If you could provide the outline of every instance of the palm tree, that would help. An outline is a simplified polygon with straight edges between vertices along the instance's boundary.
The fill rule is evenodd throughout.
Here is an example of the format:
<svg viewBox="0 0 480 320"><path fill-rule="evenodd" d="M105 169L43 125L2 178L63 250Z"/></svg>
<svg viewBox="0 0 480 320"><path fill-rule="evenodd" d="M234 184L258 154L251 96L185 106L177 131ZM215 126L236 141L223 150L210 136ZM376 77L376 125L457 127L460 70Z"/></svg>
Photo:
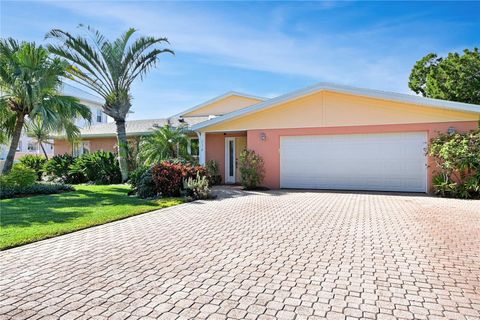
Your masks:
<svg viewBox="0 0 480 320"><path fill-rule="evenodd" d="M37 119L33 121L28 121L26 124L26 135L31 138L35 140L35 141L42 150L46 159L48 160L48 155L44 147L44 144L52 145L51 138L51 132L43 122L41 119Z"/></svg>
<svg viewBox="0 0 480 320"><path fill-rule="evenodd" d="M104 99L103 112L113 118L116 124L118 151L118 159L123 181L128 180L128 167L127 163L128 149L125 126L126 116L131 107L131 85L137 77L143 78L147 71L156 65L160 54L165 53L174 53L169 49L162 49L155 47L169 41L165 38L141 37L130 43L135 31L132 27L112 42L107 39L98 31L88 26L79 25L82 29L86 30L88 37L76 36L58 29L51 30L46 37L57 39L61 43L49 45L49 50L59 56L68 60L73 65L70 70L74 80L95 92Z"/></svg>
<svg viewBox="0 0 480 320"><path fill-rule="evenodd" d="M167 159L178 158L189 159L190 157L188 150L188 138L183 127L174 128L167 124L162 127L155 126L156 130L150 135L142 138L140 143L138 156L144 163L148 165L160 162Z"/></svg>
<svg viewBox="0 0 480 320"><path fill-rule="evenodd" d="M2 172L7 174L11 169L18 143L27 118L31 120L41 119L47 128L54 128L59 131L63 131L71 138L79 129L71 126L73 119L81 117L90 121L91 117L90 109L73 97L60 95L59 90L62 77L66 76L66 71L69 66L66 62L58 58L51 58L45 48L34 43L22 42L11 39L0 39L0 90L3 94L0 98L0 114L3 122L10 126L4 130L10 138L10 146Z"/></svg>

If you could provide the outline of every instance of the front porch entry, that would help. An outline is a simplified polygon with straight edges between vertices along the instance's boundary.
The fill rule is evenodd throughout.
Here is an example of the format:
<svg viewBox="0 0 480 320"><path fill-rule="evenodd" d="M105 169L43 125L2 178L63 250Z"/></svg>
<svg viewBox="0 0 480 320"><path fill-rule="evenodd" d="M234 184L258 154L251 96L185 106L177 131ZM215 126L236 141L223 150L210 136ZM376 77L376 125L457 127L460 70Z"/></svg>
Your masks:
<svg viewBox="0 0 480 320"><path fill-rule="evenodd" d="M241 177L239 167L239 158L242 151L247 148L247 137L246 132L217 132L213 133L203 133L199 134L200 154L200 163L204 165L207 161L214 160L218 163L219 170L224 184L236 184L241 182Z"/></svg>
<svg viewBox="0 0 480 320"><path fill-rule="evenodd" d="M241 177L239 167L239 158L241 153L247 146L247 140L245 136L241 137L225 137L225 183L228 184L241 183Z"/></svg>

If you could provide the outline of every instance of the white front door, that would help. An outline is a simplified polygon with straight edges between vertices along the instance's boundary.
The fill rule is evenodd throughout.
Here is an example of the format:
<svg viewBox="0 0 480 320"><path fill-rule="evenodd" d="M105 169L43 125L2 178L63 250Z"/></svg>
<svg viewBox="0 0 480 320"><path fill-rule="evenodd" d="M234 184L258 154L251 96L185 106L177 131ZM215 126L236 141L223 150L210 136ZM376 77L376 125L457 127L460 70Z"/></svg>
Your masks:
<svg viewBox="0 0 480 320"><path fill-rule="evenodd" d="M403 133L363 134L309 136L287 136L281 137L281 153L280 160L281 188L333 189L397 191L426 192L427 171L425 149L427 145L427 136L425 132L407 132Z"/></svg>
<svg viewBox="0 0 480 320"><path fill-rule="evenodd" d="M235 138L225 138L225 182L228 183L235 183L236 162L235 145Z"/></svg>

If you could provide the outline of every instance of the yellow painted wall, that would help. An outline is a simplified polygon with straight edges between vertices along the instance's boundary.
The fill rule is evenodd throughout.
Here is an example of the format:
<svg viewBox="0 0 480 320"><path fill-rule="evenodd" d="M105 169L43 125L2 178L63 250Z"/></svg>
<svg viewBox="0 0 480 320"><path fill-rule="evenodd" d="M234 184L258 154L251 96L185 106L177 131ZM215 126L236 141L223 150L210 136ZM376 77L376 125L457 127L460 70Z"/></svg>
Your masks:
<svg viewBox="0 0 480 320"><path fill-rule="evenodd" d="M207 105L199 109L183 114L184 117L195 116L200 116L221 115L255 104L260 102L263 100L258 99L240 96L233 95Z"/></svg>
<svg viewBox="0 0 480 320"><path fill-rule="evenodd" d="M276 106L272 108L206 128L205 131L288 128L317 127L352 126L367 125L400 124L464 121L475 121L479 119L478 114L427 107L423 106L389 101L333 92L323 91Z"/></svg>

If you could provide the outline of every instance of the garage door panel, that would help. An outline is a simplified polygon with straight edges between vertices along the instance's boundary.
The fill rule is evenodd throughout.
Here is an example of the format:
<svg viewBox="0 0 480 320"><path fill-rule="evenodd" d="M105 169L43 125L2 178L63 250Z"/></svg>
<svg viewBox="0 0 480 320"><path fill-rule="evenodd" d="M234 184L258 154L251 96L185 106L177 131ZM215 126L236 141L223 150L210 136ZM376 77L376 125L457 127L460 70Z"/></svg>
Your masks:
<svg viewBox="0 0 480 320"><path fill-rule="evenodd" d="M281 137L281 188L306 188L368 190L405 191L426 192L426 171L425 160L426 133L413 132L415 133L370 134L309 136L297 136Z"/></svg>

